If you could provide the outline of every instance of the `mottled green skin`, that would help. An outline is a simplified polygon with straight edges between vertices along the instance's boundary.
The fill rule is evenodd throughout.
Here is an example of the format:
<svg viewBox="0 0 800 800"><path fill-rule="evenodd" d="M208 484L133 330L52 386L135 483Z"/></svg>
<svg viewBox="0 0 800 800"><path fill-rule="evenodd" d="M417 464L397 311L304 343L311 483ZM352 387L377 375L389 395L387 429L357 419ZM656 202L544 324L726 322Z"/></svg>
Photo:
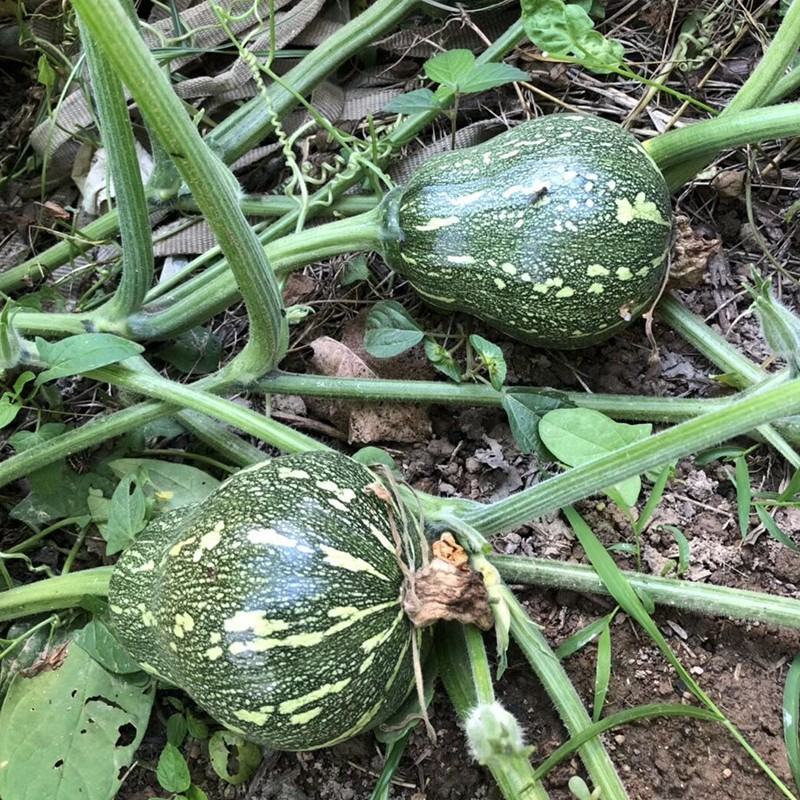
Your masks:
<svg viewBox="0 0 800 800"><path fill-rule="evenodd" d="M483 144L437 156L423 165L389 205L387 228L400 234L385 244L385 256L392 269L408 279L425 300L442 309L468 312L517 339L536 345L568 349L586 346L607 338L648 307L656 297L664 280L671 227L671 206L666 182L654 163L633 136L614 123L598 118L559 113L527 122Z"/></svg>
<svg viewBox="0 0 800 800"><path fill-rule="evenodd" d="M273 749L306 750L324 746L375 726L398 708L413 684L410 624L401 608L402 576L396 557L385 504L363 489L377 480L371 471L340 454L307 453L283 457L244 470L231 477L201 504L157 518L118 562L111 581L109 599L116 631L129 652L146 669L184 689L216 720Z"/></svg>

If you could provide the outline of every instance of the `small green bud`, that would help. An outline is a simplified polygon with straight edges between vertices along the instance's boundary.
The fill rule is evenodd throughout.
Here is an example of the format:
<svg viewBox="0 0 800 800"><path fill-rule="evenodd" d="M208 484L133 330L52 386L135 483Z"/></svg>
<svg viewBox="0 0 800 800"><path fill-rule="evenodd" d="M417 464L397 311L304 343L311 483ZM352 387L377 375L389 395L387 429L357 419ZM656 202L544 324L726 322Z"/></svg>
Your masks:
<svg viewBox="0 0 800 800"><path fill-rule="evenodd" d="M770 282L753 273L754 286L747 288L754 300L754 306L761 325L763 334L773 352L787 361L791 374L796 375L800 370L800 318L778 300L771 292Z"/></svg>
<svg viewBox="0 0 800 800"><path fill-rule="evenodd" d="M24 341L13 325L13 318L15 310L10 303L6 303L0 312L0 369L14 369L22 360Z"/></svg>
<svg viewBox="0 0 800 800"><path fill-rule="evenodd" d="M473 757L482 765L489 765L497 760L521 755L527 757L530 751L524 742L522 729L514 716L505 709L498 701L488 704L480 704L471 711L466 722L466 733Z"/></svg>

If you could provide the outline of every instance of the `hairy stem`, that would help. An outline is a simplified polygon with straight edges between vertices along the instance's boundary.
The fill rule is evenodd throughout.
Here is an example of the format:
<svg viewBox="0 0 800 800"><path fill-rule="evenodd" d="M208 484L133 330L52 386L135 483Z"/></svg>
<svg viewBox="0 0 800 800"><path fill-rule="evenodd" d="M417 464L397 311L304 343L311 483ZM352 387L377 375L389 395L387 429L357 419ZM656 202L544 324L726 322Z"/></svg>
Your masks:
<svg viewBox="0 0 800 800"><path fill-rule="evenodd" d="M714 119L695 123L659 135L647 141L645 147L658 166L666 176L671 189L679 188L695 171L688 176L682 171L689 169L687 160L694 156L702 157L705 163L711 160L720 150L774 139L800 136L800 103L789 103L765 108L738 111L731 115L724 114ZM668 168L681 166L681 172L670 173Z"/></svg>
<svg viewBox="0 0 800 800"><path fill-rule="evenodd" d="M567 471L526 490L467 514L466 521L486 535L508 530L582 499L601 488L666 463L750 430L763 423L800 412L800 379L795 379L785 384L729 403L726 407L682 423L639 442L618 449L609 454Z"/></svg>
<svg viewBox="0 0 800 800"><path fill-rule="evenodd" d="M105 149L115 192L118 211L122 254L121 278L113 297L92 315L113 321L122 320L139 309L153 281L154 263L149 212L137 156L134 137L122 84L104 55L79 18L81 37L86 56L103 145Z"/></svg>
<svg viewBox="0 0 800 800"><path fill-rule="evenodd" d="M657 576L623 570L624 577L635 589L644 591L655 603L688 612L762 623L781 627L800 628L800 603L797 599L750 591ZM520 584L598 594L610 594L592 566L552 560L509 555L489 555L488 558L508 584Z"/></svg>
<svg viewBox="0 0 800 800"><path fill-rule="evenodd" d="M85 570L22 585L0 593L0 622L31 615L77 606L85 596L103 597L107 596L112 567L100 567L93 569Z"/></svg>
<svg viewBox="0 0 800 800"><path fill-rule="evenodd" d="M453 383L441 381L410 381L386 379L362 379L276 372L259 379L253 387L270 394L286 394L361 400L365 402L395 401L409 403L501 407L504 393L515 395L536 394L553 390L547 387L533 387L511 386L500 392L485 384ZM560 393L577 406L596 410L618 419L664 422L678 422L725 406L726 400L699 400L565 391Z"/></svg>
<svg viewBox="0 0 800 800"><path fill-rule="evenodd" d="M275 365L285 352L288 334L279 288L262 248L238 206L239 186L232 174L204 142L169 83L117 0L109 0L100 6L88 0L72 0L84 24L128 87L152 130L166 148L206 216L230 264L246 304L250 326L249 342L235 360L236 369L246 376L261 374Z"/></svg>

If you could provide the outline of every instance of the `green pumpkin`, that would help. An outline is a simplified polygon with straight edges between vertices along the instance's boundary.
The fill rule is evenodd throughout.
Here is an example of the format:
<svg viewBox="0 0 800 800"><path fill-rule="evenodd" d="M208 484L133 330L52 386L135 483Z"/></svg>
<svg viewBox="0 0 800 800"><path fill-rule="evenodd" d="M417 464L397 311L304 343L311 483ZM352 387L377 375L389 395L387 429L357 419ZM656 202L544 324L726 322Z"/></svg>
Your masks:
<svg viewBox="0 0 800 800"><path fill-rule="evenodd" d="M595 344L617 332L653 303L665 279L671 232L671 205L666 181L649 155L631 134L606 119L561 113L531 120L482 144L433 157L387 203L387 228L390 232L383 250L390 267L409 280L422 297L438 308L469 313L513 337L535 345L569 349Z"/></svg>
<svg viewBox="0 0 800 800"><path fill-rule="evenodd" d="M222 483L203 503L157 517L122 556L112 575L109 598L113 624L122 643L143 668L183 689L216 720L251 739L280 750L306 750L330 745L379 724L399 707L413 685L412 627L402 608L403 579L386 505L368 489L377 479L368 469L339 453L307 453L278 458L243 470ZM413 545L406 541L406 560L412 568L417 556Z"/></svg>

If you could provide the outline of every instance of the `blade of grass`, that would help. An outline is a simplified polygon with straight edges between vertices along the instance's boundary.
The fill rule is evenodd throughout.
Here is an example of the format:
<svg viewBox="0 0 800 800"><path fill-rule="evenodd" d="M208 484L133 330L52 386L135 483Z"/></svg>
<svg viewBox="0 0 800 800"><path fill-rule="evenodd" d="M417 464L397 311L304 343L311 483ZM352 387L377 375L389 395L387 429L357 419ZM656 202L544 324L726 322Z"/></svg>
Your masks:
<svg viewBox="0 0 800 800"><path fill-rule="evenodd" d="M599 634L596 660L595 681L594 685L593 720L595 723L600 719L608 691L611 673L611 639L610 628L607 623Z"/></svg>
<svg viewBox="0 0 800 800"><path fill-rule="evenodd" d="M762 505L756 505L756 512L759 519L770 536L783 545L795 552L800 552L800 546L796 543L779 528L772 517Z"/></svg>
<svg viewBox="0 0 800 800"><path fill-rule="evenodd" d="M566 639L555 651L557 657L562 660L577 652L596 638L604 629L608 627L616 611L604 616L585 626Z"/></svg>
<svg viewBox="0 0 800 800"><path fill-rule="evenodd" d="M391 787L391 783L398 768L400 760L405 750L412 731L409 731L400 738L388 744L385 755L383 768L369 800L389 800L389 795Z"/></svg>
<svg viewBox="0 0 800 800"><path fill-rule="evenodd" d="M660 717L683 716L707 721L720 722L719 716L705 709L677 704L645 704L618 712L592 724L560 746L535 769L535 775L540 779L547 775L553 768L574 754L585 742L610 730L640 720Z"/></svg>
<svg viewBox="0 0 800 800"><path fill-rule="evenodd" d="M800 652L794 658L787 674L784 689L782 711L784 735L784 740L789 764L796 787L800 790L800 745L798 716L800 715Z"/></svg>
<svg viewBox="0 0 800 800"><path fill-rule="evenodd" d="M719 715L721 722L785 797L797 800L795 796L753 748L738 729L717 707L675 655L660 630L647 612L633 589L606 550L580 515L570 506L566 506L563 511L587 556L614 598L623 610L643 628L660 650L695 697L711 711Z"/></svg>
<svg viewBox="0 0 800 800"><path fill-rule="evenodd" d="M735 460L734 479L737 501L737 514L741 538L745 539L749 531L750 509L752 502L752 494L749 470L745 456L737 456Z"/></svg>

